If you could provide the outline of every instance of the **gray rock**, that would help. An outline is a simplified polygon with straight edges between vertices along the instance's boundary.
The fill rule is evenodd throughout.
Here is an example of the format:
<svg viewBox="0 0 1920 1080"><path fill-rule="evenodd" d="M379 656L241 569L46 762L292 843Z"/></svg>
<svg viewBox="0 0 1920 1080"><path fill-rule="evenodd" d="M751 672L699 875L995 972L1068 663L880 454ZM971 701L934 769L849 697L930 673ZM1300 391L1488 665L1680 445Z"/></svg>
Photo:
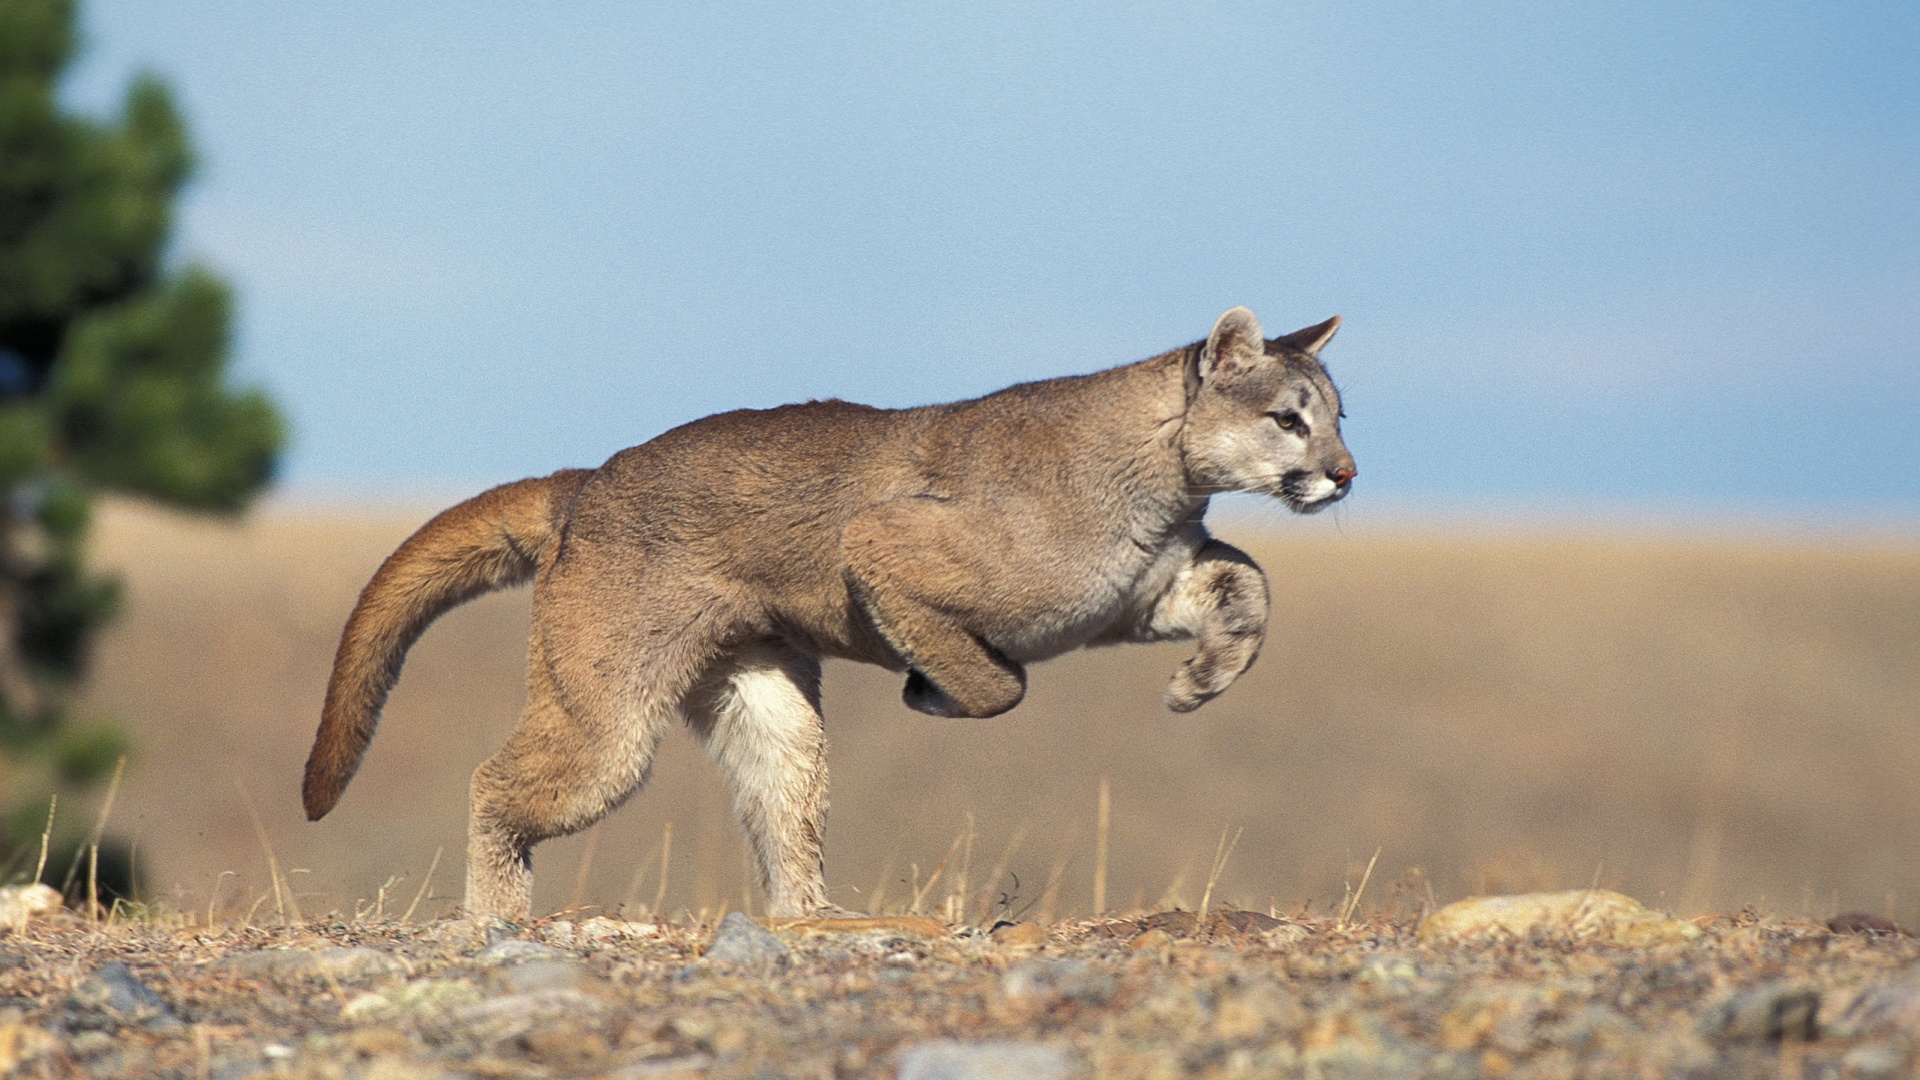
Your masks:
<svg viewBox="0 0 1920 1080"><path fill-rule="evenodd" d="M404 972L407 968L402 961L381 951L363 947L348 948L329 946L316 951L304 949L266 949L237 954L226 962L230 968L250 977L279 981L326 977L343 982L351 982Z"/></svg>
<svg viewBox="0 0 1920 1080"><path fill-rule="evenodd" d="M64 1011L63 1026L70 1030L112 1030L125 1026L144 1026L156 1029L180 1028L181 1022L162 998L135 977L124 963L112 962L103 965L68 997Z"/></svg>
<svg viewBox="0 0 1920 1080"><path fill-rule="evenodd" d="M1814 1039L1818 1033L1816 1021L1820 1003L1819 991L1803 983L1779 982L1739 992L1709 1008L1696 1025L1700 1034L1722 1042L1777 1041L1789 1038L1804 1041Z"/></svg>
<svg viewBox="0 0 1920 1080"><path fill-rule="evenodd" d="M1002 978L1002 990L1011 999L1052 999L1090 1004L1102 1003L1112 996L1116 988L1116 982L1112 974L1098 969L1084 960L1063 959L1059 960L1031 960L1013 969Z"/></svg>
<svg viewBox="0 0 1920 1080"><path fill-rule="evenodd" d="M919 1043L908 1048L901 1054L898 1080L1005 1080L1010 1077L1025 1080L1063 1080L1070 1074L1072 1062L1064 1051L1049 1046L1004 1040L965 1042L942 1040Z"/></svg>
<svg viewBox="0 0 1920 1080"><path fill-rule="evenodd" d="M1833 1034L1844 1039L1884 1033L1920 1030L1920 981L1907 980L1867 988L1832 1022Z"/></svg>
<svg viewBox="0 0 1920 1080"><path fill-rule="evenodd" d="M750 966L762 966L786 962L792 956L786 945L743 913L733 912L724 918L702 958L705 963Z"/></svg>
<svg viewBox="0 0 1920 1080"><path fill-rule="evenodd" d="M478 963L490 966L538 961L564 960L570 955L563 950L546 944L518 939L504 939L490 945L476 954L473 959Z"/></svg>
<svg viewBox="0 0 1920 1080"><path fill-rule="evenodd" d="M1890 1042L1863 1043L1850 1049L1840 1059L1845 1075L1864 1077L1875 1077L1895 1075L1905 1070L1908 1062L1908 1054L1900 1044Z"/></svg>
<svg viewBox="0 0 1920 1080"><path fill-rule="evenodd" d="M579 989L590 985L595 981L590 973L583 965L565 960L539 959L505 966L499 975L500 981L513 993L527 993L545 990Z"/></svg>

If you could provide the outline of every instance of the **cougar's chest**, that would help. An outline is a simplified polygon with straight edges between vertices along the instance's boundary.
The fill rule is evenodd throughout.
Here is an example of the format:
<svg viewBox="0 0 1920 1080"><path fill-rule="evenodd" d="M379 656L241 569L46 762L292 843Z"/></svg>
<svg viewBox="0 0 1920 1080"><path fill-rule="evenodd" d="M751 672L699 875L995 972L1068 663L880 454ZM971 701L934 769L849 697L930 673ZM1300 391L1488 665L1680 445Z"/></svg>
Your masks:
<svg viewBox="0 0 1920 1080"><path fill-rule="evenodd" d="M1024 664L1049 659L1111 635L1115 627L1141 618L1175 582L1182 567L1190 563L1195 546L1184 536L1176 536L1149 550L1131 543L1104 551L1086 552L1077 573L1063 574L1057 579L1054 602L1042 616L1019 624L1001 627L988 639L1011 659Z"/></svg>

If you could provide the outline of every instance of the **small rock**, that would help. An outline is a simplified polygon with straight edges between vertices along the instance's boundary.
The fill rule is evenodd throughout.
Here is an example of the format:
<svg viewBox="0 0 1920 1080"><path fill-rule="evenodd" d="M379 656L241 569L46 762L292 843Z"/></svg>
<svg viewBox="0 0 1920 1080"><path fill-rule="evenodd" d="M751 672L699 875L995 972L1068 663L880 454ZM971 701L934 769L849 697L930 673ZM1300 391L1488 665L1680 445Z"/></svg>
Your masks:
<svg viewBox="0 0 1920 1080"><path fill-rule="evenodd" d="M484 1046L520 1039L530 1032L561 1024L572 1030L579 1025L594 1025L596 1031L609 1010L606 1003L592 996L568 989L552 989L489 998L458 1007L448 1017L447 1030L462 1032Z"/></svg>
<svg viewBox="0 0 1920 1080"><path fill-rule="evenodd" d="M1308 928L1297 923L1282 923L1256 934L1259 943L1271 948L1285 948L1300 944L1311 936L1311 932Z"/></svg>
<svg viewBox="0 0 1920 1080"><path fill-rule="evenodd" d="M1447 905L1423 919L1417 933L1422 941L1492 934L1520 938L1537 934L1634 946L1648 946L1681 942L1699 936L1700 930L1688 923L1645 908L1629 896L1606 890L1572 890L1555 892L1469 898Z"/></svg>
<svg viewBox="0 0 1920 1080"><path fill-rule="evenodd" d="M598 1029L568 1017L528 1031L517 1039L518 1048L529 1058L539 1063L567 1070L578 1070L606 1057L611 1051L611 1045Z"/></svg>
<svg viewBox="0 0 1920 1080"><path fill-rule="evenodd" d="M702 961L707 963L749 966L768 965L787 961L791 955L787 947L775 936L741 912L732 912L723 919L710 944L702 956Z"/></svg>
<svg viewBox="0 0 1920 1080"><path fill-rule="evenodd" d="M545 990L580 989L592 985L595 980L583 965L569 961L542 959L505 966L501 974L501 980L512 992L525 993Z"/></svg>
<svg viewBox="0 0 1920 1080"><path fill-rule="evenodd" d="M44 884L0 887L0 926L19 929L33 918L63 908L63 899L59 891Z"/></svg>
<svg viewBox="0 0 1920 1080"><path fill-rule="evenodd" d="M99 1056L113 1049L116 1041L113 1035L105 1031L89 1030L76 1035L67 1043L67 1050L73 1057L85 1060Z"/></svg>
<svg viewBox="0 0 1920 1080"><path fill-rule="evenodd" d="M71 1030L113 1030L122 1026L135 1025L159 1029L176 1028L182 1024L163 999L135 977L124 963L112 962L103 965L67 998L64 1026Z"/></svg>
<svg viewBox="0 0 1920 1080"><path fill-rule="evenodd" d="M1163 929L1154 928L1146 930L1134 937L1128 946L1129 951L1141 952L1152 951L1165 951L1173 945L1174 939Z"/></svg>
<svg viewBox="0 0 1920 1080"><path fill-rule="evenodd" d="M1868 988L1858 995L1831 1024L1837 1037L1848 1038L1875 1034L1920 1030L1920 982L1910 980L1883 984Z"/></svg>
<svg viewBox="0 0 1920 1080"><path fill-rule="evenodd" d="M578 926L575 937L575 945L599 945L611 942L653 937L660 933L656 924L612 919L605 917L593 917Z"/></svg>
<svg viewBox="0 0 1920 1080"><path fill-rule="evenodd" d="M494 943L474 955L473 959L477 963L488 966L522 963L537 960L564 960L569 956L564 950L537 942L509 938Z"/></svg>
<svg viewBox="0 0 1920 1080"><path fill-rule="evenodd" d="M1260 934L1271 930L1282 925L1281 920L1261 912L1228 908L1215 910L1208 923L1216 929L1225 929L1232 932L1244 934Z"/></svg>
<svg viewBox="0 0 1920 1080"><path fill-rule="evenodd" d="M705 1080L709 1068L713 1062L712 1057L703 1053L647 1060L624 1066L604 1075L610 1080Z"/></svg>
<svg viewBox="0 0 1920 1080"><path fill-rule="evenodd" d="M1697 1029L1701 1035L1723 1042L1778 1041L1785 1039L1808 1041L1817 1037L1816 1017L1819 1010L1820 995L1813 987L1801 983L1783 982L1758 987L1737 993L1709 1009L1698 1022Z"/></svg>
<svg viewBox="0 0 1920 1080"><path fill-rule="evenodd" d="M540 937L549 944L563 948L571 948L577 944L577 927L569 920L555 920L540 928Z"/></svg>
<svg viewBox="0 0 1920 1080"><path fill-rule="evenodd" d="M281 981L323 977L346 983L406 972L406 965L397 958L373 948L328 946L318 950L298 949L266 949L237 954L227 961L227 966L245 976Z"/></svg>
<svg viewBox="0 0 1920 1080"><path fill-rule="evenodd" d="M20 1066L56 1052L59 1047L59 1038L40 1026L25 1024L19 1009L0 1010L0 1076L10 1075Z"/></svg>
<svg viewBox="0 0 1920 1080"><path fill-rule="evenodd" d="M1002 991L1011 999L1072 1001L1078 1003L1099 1004L1111 997L1117 987L1114 977L1083 960L1030 960L1008 972L1002 979Z"/></svg>
<svg viewBox="0 0 1920 1080"><path fill-rule="evenodd" d="M383 1056L374 1059L369 1065L364 1075L364 1080L444 1080L448 1075L444 1069L433 1063L391 1056Z"/></svg>
<svg viewBox="0 0 1920 1080"><path fill-rule="evenodd" d="M1891 1076L1903 1071L1907 1064L1908 1054L1901 1046L1890 1042L1878 1042L1858 1045L1848 1050L1840 1059L1844 1075L1863 1077Z"/></svg>
<svg viewBox="0 0 1920 1080"><path fill-rule="evenodd" d="M1213 1032L1216 1037L1231 1040L1254 1038L1274 1028L1289 1032L1296 1031L1305 1024L1306 1013L1297 997L1272 983L1256 983L1239 991L1224 993L1219 997L1214 1011Z"/></svg>
<svg viewBox="0 0 1920 1080"><path fill-rule="evenodd" d="M433 1016L477 1001L480 997L479 991L472 983L458 979L420 979L381 993L362 994L346 1004L342 1011L345 1018L358 1022L382 1021L406 1015L419 1016Z"/></svg>
<svg viewBox="0 0 1920 1080"><path fill-rule="evenodd" d="M1071 1062L1065 1051L1045 1045L999 1040L968 1043L946 1040L919 1043L902 1051L897 1080L1001 1080L1018 1077L1022 1080L1063 1080L1070 1074Z"/></svg>
<svg viewBox="0 0 1920 1080"><path fill-rule="evenodd" d="M1830 931L1841 934L1855 934L1871 936L1889 936L1912 937L1912 931L1888 918L1865 912L1851 912L1837 915L1827 921L1827 926Z"/></svg>
<svg viewBox="0 0 1920 1080"><path fill-rule="evenodd" d="M1191 937L1199 928L1199 919L1195 913L1183 911L1168 911L1149 914L1134 920L1134 925L1144 932L1158 930L1173 938Z"/></svg>
<svg viewBox="0 0 1920 1080"><path fill-rule="evenodd" d="M1003 924L992 930L990 936L995 943L1004 947L1038 947L1047 943L1049 936L1047 928L1038 923L1024 922Z"/></svg>

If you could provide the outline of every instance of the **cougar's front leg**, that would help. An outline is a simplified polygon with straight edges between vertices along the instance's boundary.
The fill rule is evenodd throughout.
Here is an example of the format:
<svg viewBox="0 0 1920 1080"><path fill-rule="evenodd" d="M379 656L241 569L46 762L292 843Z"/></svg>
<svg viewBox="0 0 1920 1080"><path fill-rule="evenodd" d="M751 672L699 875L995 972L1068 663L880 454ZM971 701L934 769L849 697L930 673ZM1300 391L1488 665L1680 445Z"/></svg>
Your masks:
<svg viewBox="0 0 1920 1080"><path fill-rule="evenodd" d="M856 600L909 670L902 700L912 709L935 716L977 718L994 716L1012 709L1025 695L1026 671L971 631L955 612L984 594L976 572L956 543L966 535L945 503L911 499L881 505L853 519L842 536L850 584Z"/></svg>
<svg viewBox="0 0 1920 1080"><path fill-rule="evenodd" d="M1227 689L1255 660L1264 641L1269 603L1268 587L1263 572L1244 552L1211 537L1197 552L1156 605L1138 637L1144 640L1198 638L1196 653L1176 670L1166 693L1167 708L1182 713L1192 711Z"/></svg>

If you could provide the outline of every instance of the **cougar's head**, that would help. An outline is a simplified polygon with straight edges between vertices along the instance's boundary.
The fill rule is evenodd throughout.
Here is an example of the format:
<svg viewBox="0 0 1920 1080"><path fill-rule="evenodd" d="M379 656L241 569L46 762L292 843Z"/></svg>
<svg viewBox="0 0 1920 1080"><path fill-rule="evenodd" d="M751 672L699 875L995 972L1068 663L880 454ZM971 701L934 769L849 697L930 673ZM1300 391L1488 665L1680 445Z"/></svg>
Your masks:
<svg viewBox="0 0 1920 1080"><path fill-rule="evenodd" d="M1263 339L1260 324L1249 310L1238 306L1221 316L1206 342L1196 351L1188 377L1188 408L1182 438L1188 481L1196 492L1247 491L1274 495L1297 513L1317 512L1346 496L1357 470L1340 434L1341 402L1338 392L1318 358L1319 350L1331 339L1340 322L1338 317L1275 339Z"/></svg>

